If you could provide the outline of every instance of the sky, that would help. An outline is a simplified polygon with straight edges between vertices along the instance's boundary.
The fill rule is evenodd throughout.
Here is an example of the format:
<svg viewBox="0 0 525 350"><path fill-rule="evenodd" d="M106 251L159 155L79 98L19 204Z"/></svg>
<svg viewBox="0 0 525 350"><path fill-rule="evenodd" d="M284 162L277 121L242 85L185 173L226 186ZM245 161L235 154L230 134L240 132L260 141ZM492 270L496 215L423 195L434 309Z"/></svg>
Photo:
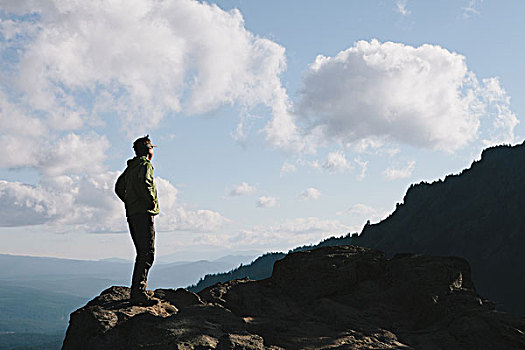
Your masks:
<svg viewBox="0 0 525 350"><path fill-rule="evenodd" d="M148 133L157 146L153 160L161 212L156 219L157 255L171 255L183 260L213 259L230 254L257 254L288 249L361 230L366 221L378 222L392 212L411 184L437 180L468 167L490 145L522 143L524 133L525 93L523 1L465 0L267 1L119 0L95 1L61 0L0 0L0 140L4 150L0 163L0 253L82 259L133 258L134 252L127 228L124 207L113 192L114 182L132 156L132 141Z"/></svg>

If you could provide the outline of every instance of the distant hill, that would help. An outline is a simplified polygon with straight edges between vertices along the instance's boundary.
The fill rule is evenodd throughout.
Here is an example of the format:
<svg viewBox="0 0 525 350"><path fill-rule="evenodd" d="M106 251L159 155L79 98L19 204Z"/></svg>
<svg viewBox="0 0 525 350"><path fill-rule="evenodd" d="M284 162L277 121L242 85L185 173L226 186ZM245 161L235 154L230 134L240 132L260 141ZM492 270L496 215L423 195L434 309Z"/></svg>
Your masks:
<svg viewBox="0 0 525 350"><path fill-rule="evenodd" d="M269 277L271 274L274 262L284 257L285 253L266 253L248 265L241 265L238 267L227 272L214 274L208 274L199 280L197 284L187 287L189 291L197 292L207 287L215 284L219 282L223 282L235 279L241 279L247 277L254 280L260 280Z"/></svg>
<svg viewBox="0 0 525 350"><path fill-rule="evenodd" d="M69 313L75 308L86 302L88 298L79 297L63 293L38 290L33 288L13 287L2 283L0 286L0 315L3 317L0 320L0 333L7 334L14 332L36 333L59 332L63 331L68 321Z"/></svg>
<svg viewBox="0 0 525 350"><path fill-rule="evenodd" d="M271 253L267 253L261 256L248 265L241 265L238 267L227 272L206 275L199 280L197 284L187 287L188 290L194 292L198 292L219 282L224 282L235 279L248 278L254 280L258 280L270 277L275 262L285 257L286 253L276 252ZM315 245L309 245L298 247L288 252L290 253L309 250L320 247L347 244L351 244L351 239L350 234L339 238L333 237L325 240Z"/></svg>
<svg viewBox="0 0 525 350"><path fill-rule="evenodd" d="M60 349L70 313L94 296L111 285L129 285L134 262L117 259L109 259L92 261L0 254L0 349L26 349L37 350ZM178 262L167 264L155 264L150 274L149 288L184 286L196 282L199 278L208 273L228 270L246 260L247 256L227 256L214 261Z"/></svg>
<svg viewBox="0 0 525 350"><path fill-rule="evenodd" d="M410 186L403 200L389 217L374 225L366 225L360 235L347 234L343 236L330 238L317 245L295 248L293 252L330 245L354 244L382 250L391 255L405 252L447 256L452 255L466 258L472 266L473 279L480 294L496 302L501 309L525 316L525 275L522 271L525 266L525 144L514 146L496 146L483 151L481 160L473 162L470 168L432 183L422 183ZM198 291L217 282L225 282L232 278L243 278L262 279L270 276L274 262L283 257L284 253L272 253L256 259L257 266L245 265L226 273L205 276L196 286L191 286L189 290Z"/></svg>
<svg viewBox="0 0 525 350"><path fill-rule="evenodd" d="M38 349L59 349L69 318L69 313L84 304L89 299L68 294L57 292L46 291L9 285L4 282L0 282L0 349L11 349L20 347L27 348L38 347Z"/></svg>
<svg viewBox="0 0 525 350"><path fill-rule="evenodd" d="M239 260L230 260L226 259L222 260L209 261L205 260L183 263L160 264L153 267L148 278L148 284L150 288L170 287L168 288L186 286L189 284L194 283L201 277L208 273L223 271L239 265Z"/></svg>
<svg viewBox="0 0 525 350"><path fill-rule="evenodd" d="M55 292L55 291L83 297L90 298L99 293L110 285L129 285L134 262L118 259L107 259L94 261L0 254L0 284L31 288ZM248 256L226 256L213 261L202 260L191 262L177 262L165 264L154 264L148 280L150 288L169 287L179 287L194 283L201 277L209 273L214 273L227 270L239 265L241 261L246 261Z"/></svg>

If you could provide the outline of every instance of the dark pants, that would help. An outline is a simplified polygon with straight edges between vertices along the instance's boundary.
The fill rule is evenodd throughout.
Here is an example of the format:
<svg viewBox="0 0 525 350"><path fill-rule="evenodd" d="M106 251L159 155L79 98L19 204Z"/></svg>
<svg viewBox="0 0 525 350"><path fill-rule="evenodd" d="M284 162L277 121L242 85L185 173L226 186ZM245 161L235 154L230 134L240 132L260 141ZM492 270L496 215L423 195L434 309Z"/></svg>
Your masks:
<svg viewBox="0 0 525 350"><path fill-rule="evenodd" d="M131 294L132 296L138 293L145 291L147 286L147 275L154 261L155 241L154 216L147 214L134 214L127 218L132 239L136 249L136 258L133 272L131 290Z"/></svg>

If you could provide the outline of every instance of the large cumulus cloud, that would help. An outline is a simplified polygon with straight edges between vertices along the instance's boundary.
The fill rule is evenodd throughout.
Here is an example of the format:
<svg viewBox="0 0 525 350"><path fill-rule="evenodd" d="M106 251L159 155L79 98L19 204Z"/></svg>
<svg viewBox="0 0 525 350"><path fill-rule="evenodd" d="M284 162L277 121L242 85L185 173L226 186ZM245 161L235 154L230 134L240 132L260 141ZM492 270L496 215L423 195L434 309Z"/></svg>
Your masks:
<svg viewBox="0 0 525 350"><path fill-rule="evenodd" d="M30 185L17 182L11 182L0 180L0 202L3 203L0 213L0 226L7 227L13 226L44 225L61 230L65 226L78 230L89 232L120 232L128 230L124 215L124 206L116 196L113 191L115 179L120 173L107 171L99 174L87 174L80 176L70 176L64 175L44 178L39 185ZM189 209L177 199L178 190L166 180L162 178L157 178L161 211L156 223L157 227L160 231L174 231L213 232L230 221L216 211L201 209Z"/></svg>
<svg viewBox="0 0 525 350"><path fill-rule="evenodd" d="M279 75L285 67L284 48L273 42L255 35L245 29L243 17L238 10L224 11L215 5L189 0L162 1L144 0L88 1L52 0L32 1L17 0L4 2L4 10L26 16L2 27L23 48L18 58L17 73L13 76L14 82L24 94L26 101L32 108L44 111L58 124L70 122L76 125L94 114L111 110L119 115L131 128L144 128L143 115L149 115L148 126L157 123L168 112L204 113L225 104L237 104L251 106L261 103L273 106L283 95ZM92 99L79 99L79 94L92 94ZM23 33L31 38L22 41ZM14 26L22 33L14 34Z"/></svg>
<svg viewBox="0 0 525 350"><path fill-rule="evenodd" d="M418 47L389 42L383 43L373 40L361 41L332 57L319 55L310 66L304 77L301 97L294 108L304 135L309 136L319 145L334 141L346 146L368 140L411 145L418 147L453 152L480 138L486 143L513 142L513 130L519 121L510 110L508 98L496 77L479 81L467 67L465 57L435 45L426 44ZM483 123L490 126L490 134L479 127Z"/></svg>

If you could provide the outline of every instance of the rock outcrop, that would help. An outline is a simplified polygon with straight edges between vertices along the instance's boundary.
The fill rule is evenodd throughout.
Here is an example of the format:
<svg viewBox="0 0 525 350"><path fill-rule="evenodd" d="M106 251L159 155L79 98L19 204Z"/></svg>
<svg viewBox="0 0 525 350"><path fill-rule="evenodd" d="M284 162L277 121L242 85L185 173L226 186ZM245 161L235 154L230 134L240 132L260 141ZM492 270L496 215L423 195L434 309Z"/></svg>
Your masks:
<svg viewBox="0 0 525 350"><path fill-rule="evenodd" d="M237 280L216 284L196 294L183 290L157 289L154 296L160 300L156 306L142 307L129 305L129 288L113 286L72 314L63 349L344 349L525 349L525 320L495 310L492 303L481 298L476 292L471 280L469 264L461 258L414 255L399 255L387 260L382 252L354 246L337 246L290 254L276 263L271 278L258 281Z"/></svg>

